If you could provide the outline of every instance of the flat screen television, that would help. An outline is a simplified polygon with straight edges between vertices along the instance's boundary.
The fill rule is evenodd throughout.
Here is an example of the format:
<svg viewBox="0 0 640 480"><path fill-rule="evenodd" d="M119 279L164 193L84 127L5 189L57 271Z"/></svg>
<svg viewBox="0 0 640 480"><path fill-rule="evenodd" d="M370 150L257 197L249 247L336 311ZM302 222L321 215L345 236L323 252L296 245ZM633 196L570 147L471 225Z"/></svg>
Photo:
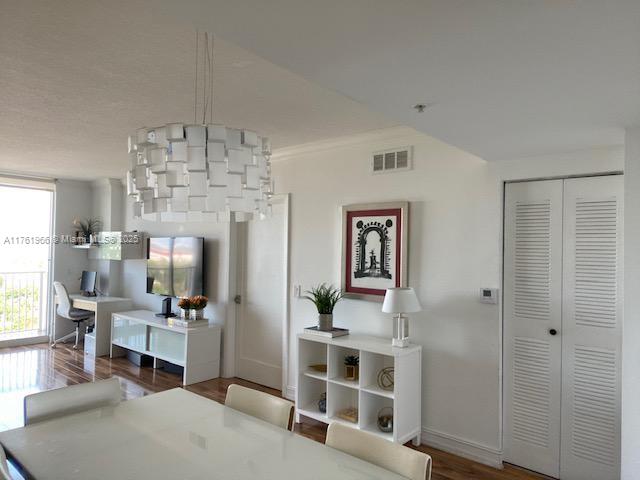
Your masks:
<svg viewBox="0 0 640 480"><path fill-rule="evenodd" d="M173 297L183 297L197 295L203 295L203 251L204 239L200 237L151 237L148 244L147 275L147 293Z"/></svg>

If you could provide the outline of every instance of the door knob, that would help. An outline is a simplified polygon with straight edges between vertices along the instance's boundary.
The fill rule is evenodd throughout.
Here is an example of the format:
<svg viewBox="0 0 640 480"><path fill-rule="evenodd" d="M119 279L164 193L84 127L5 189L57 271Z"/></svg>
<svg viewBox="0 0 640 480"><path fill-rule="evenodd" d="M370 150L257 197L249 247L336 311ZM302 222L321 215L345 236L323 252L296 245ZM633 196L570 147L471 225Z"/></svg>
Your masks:
<svg viewBox="0 0 640 480"><path fill-rule="evenodd" d="M549 334L553 336L555 336L557 334L557 330L552 328L552 329L549 330Z"/></svg>

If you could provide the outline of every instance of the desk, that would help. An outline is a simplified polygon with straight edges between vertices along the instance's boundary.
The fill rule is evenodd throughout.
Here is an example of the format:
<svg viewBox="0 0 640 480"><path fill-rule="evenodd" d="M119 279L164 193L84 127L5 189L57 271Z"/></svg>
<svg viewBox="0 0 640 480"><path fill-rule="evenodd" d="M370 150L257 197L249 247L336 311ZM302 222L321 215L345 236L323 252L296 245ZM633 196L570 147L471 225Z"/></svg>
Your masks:
<svg viewBox="0 0 640 480"><path fill-rule="evenodd" d="M182 389L174 389L122 403L118 405L67 416L0 433L0 441L13 461L22 466L34 479L83 480L131 479L148 480L202 479L269 480L297 479L304 480L399 480L403 478L379 467L239 412L201 396Z"/></svg>
<svg viewBox="0 0 640 480"><path fill-rule="evenodd" d="M72 307L91 311L95 313L95 326L94 330L91 334L85 335L85 342L84 349L85 353L95 356L102 356L109 355L110 351L111 329L111 317L112 313L124 310L130 309L132 304L131 299L121 297L101 296L89 297L78 294L70 294L69 296L72 301ZM58 297L56 296L56 304L58 304Z"/></svg>

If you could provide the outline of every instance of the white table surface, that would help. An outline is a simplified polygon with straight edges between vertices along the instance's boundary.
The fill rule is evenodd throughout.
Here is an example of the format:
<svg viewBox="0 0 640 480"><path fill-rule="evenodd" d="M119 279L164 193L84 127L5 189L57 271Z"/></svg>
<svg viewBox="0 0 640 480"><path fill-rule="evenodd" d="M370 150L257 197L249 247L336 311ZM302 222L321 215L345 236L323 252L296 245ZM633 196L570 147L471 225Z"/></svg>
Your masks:
<svg viewBox="0 0 640 480"><path fill-rule="evenodd" d="M79 300L96 303L105 303L126 301L130 301L130 298L109 296L104 295L86 296L79 293L73 293L69 295L70 299L75 300ZM57 300L57 294L56 297Z"/></svg>
<svg viewBox="0 0 640 480"><path fill-rule="evenodd" d="M366 462L236 411L199 395L177 388L134 400L126 401L115 407L107 407L67 416L0 433L0 441L9 454L35 479L82 480L205 479L243 480L248 479L315 479L319 480L362 479L399 479L404 478Z"/></svg>

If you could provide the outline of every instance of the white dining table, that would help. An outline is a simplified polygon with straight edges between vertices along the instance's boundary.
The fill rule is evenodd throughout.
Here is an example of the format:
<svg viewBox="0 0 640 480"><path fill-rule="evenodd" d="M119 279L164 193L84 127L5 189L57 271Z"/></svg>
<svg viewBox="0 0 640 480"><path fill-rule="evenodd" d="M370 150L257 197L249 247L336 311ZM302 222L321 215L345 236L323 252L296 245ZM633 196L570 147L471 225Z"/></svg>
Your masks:
<svg viewBox="0 0 640 480"><path fill-rule="evenodd" d="M20 466L28 478L39 480L119 480L202 479L249 480L316 479L330 480L383 479L392 480L405 478L374 465L260 420L183 389L178 388L124 402L117 405L65 416L0 433L0 440L12 461Z"/></svg>

